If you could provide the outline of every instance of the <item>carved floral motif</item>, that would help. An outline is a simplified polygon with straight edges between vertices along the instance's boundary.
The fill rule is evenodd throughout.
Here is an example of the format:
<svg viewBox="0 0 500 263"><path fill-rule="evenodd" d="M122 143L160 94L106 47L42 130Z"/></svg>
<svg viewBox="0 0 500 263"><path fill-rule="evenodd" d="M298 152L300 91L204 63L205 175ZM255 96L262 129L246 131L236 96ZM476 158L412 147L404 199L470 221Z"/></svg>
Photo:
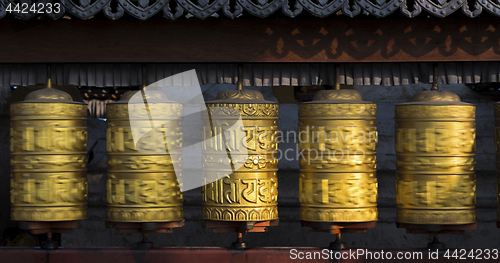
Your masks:
<svg viewBox="0 0 500 263"><path fill-rule="evenodd" d="M354 17L362 14L371 15L379 18L388 16L398 10L405 15L411 18L417 16L423 11L437 17L445 17L461 9L463 14L469 17L476 17L481 14L484 9L490 13L500 16L500 5L492 0L478 0L470 7L466 0L418 0L409 3L405 0L357 0L353 1L341 0L298 0L294 1L284 0L240 0L232 2L224 0L81 0L0 0L0 18L10 14L25 20L32 19L41 15L55 20L61 18L67 12L76 17L85 20L91 18L101 11L109 18L113 20L121 18L125 12L134 17L141 20L146 20L162 12L164 17L173 20L178 18L184 14L189 17L195 17L201 19L205 19L209 17L218 17L221 13L232 19L242 16L248 17L248 14L263 18L268 17L280 9L287 16L293 18L301 14L304 10L320 18L331 16L339 12L348 17ZM34 9L23 12L14 10L16 5L25 4L29 6L41 4L61 4L56 13L45 8L43 12ZM412 5L409 9L408 5Z"/></svg>

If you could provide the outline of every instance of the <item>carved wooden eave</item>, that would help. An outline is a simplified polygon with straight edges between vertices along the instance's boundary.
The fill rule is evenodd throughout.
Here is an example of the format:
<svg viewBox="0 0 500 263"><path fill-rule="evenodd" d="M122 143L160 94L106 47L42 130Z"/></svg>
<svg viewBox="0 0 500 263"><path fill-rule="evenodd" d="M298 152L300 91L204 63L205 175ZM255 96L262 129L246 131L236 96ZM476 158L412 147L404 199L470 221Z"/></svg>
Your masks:
<svg viewBox="0 0 500 263"><path fill-rule="evenodd" d="M282 12L284 16L292 18L304 16L306 12L320 18L331 17L355 17L365 15L380 18L396 13L401 13L405 16L412 18L417 16L422 17L426 15L442 18L456 12L461 12L467 17L476 17L485 11L500 17L500 4L493 0L475 0L473 6L469 6L468 1L463 0L331 0L189 0L51 0L0 0L0 18L7 17L14 17L25 20L37 18L43 16L56 20L65 17L76 17L83 20L90 19L97 15L102 14L112 20L120 19L126 14L141 20L146 20L162 13L165 18L174 20L182 16L202 19L223 15L232 19L240 17L249 18L254 17L265 18L277 12ZM41 9L11 11L20 3L30 7L34 4ZM50 6L58 5L58 8L49 10L45 5Z"/></svg>

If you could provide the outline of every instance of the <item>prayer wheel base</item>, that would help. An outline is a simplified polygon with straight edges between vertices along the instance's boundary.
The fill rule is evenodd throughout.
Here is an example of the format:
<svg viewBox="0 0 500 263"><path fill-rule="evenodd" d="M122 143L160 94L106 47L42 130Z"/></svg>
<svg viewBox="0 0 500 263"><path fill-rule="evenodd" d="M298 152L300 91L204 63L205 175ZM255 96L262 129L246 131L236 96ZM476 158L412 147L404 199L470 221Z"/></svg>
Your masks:
<svg viewBox="0 0 500 263"><path fill-rule="evenodd" d="M233 244L232 242L231 248L236 249L246 249L247 247L247 243L243 242L243 234L238 232L237 239Z"/></svg>
<svg viewBox="0 0 500 263"><path fill-rule="evenodd" d="M106 226L109 228L115 228L117 233L172 233L174 228L181 227L185 225L184 219L179 221L165 222L118 222L106 221Z"/></svg>
<svg viewBox="0 0 500 263"><path fill-rule="evenodd" d="M406 228L406 233L419 234L463 234L469 230L477 230L477 223L463 224L452 225L430 224L417 224L397 223L397 228Z"/></svg>
<svg viewBox="0 0 500 263"><path fill-rule="evenodd" d="M232 233L236 232L236 233L259 232L266 232L268 227L273 226L277 226L279 223L279 219L263 221L225 221L209 220L205 219L202 223L203 228L211 228L214 233Z"/></svg>
<svg viewBox="0 0 500 263"><path fill-rule="evenodd" d="M341 236L340 232L336 234L336 239L335 241L330 243L329 248L331 250L341 250L346 249L346 244L343 242L341 242Z"/></svg>
<svg viewBox="0 0 500 263"><path fill-rule="evenodd" d="M146 233L142 233L143 238L142 239L141 241L137 243L137 248L139 249L146 250L150 249L154 247L153 243L148 240L147 235Z"/></svg>
<svg viewBox="0 0 500 263"><path fill-rule="evenodd" d="M59 246L57 242L53 240L50 239L50 240L43 241L40 245L41 250L42 249L49 250L53 250L59 248Z"/></svg>
<svg viewBox="0 0 500 263"><path fill-rule="evenodd" d="M53 233L72 233L73 229L78 228L79 226L79 221L23 221L18 222L18 226L20 229L27 230L30 234L34 234L34 235L38 234Z"/></svg>
<svg viewBox="0 0 500 263"><path fill-rule="evenodd" d="M374 228L376 225L376 221L360 222L321 222L309 221L301 220L301 225L307 227L311 227L313 232L326 232L332 234L339 234L340 232L345 233L366 233L368 228Z"/></svg>
<svg viewBox="0 0 500 263"><path fill-rule="evenodd" d="M427 248L429 249L436 250L441 249L445 249L446 247L444 243L440 242L438 238L438 234L435 234L432 242L428 243L428 244Z"/></svg>

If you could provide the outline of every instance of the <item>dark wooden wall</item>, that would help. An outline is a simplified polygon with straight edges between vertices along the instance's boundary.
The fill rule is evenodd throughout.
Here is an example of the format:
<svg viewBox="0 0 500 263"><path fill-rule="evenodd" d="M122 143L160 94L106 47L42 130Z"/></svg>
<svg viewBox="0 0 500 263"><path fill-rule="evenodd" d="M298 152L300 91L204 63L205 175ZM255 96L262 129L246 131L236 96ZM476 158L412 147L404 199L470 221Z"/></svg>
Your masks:
<svg viewBox="0 0 500 263"><path fill-rule="evenodd" d="M87 62L172 62L331 62L392 62L455 61L500 61L500 19L444 19L402 19L398 20L386 19L244 19L181 19L173 21L166 19L157 19L144 21L120 19L116 21L108 20L31 20L27 21L0 19L0 63Z"/></svg>

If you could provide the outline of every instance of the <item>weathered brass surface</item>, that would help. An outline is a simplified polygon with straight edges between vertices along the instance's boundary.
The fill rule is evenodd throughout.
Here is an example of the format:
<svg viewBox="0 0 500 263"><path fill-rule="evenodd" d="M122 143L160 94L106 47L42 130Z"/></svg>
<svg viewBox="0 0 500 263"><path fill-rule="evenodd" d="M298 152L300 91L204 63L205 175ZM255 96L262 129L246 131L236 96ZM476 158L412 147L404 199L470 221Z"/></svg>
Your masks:
<svg viewBox="0 0 500 263"><path fill-rule="evenodd" d="M87 215L87 183L86 170L87 130L86 124L87 108L85 104L73 101L69 93L50 88L46 88L29 93L24 101L13 103L10 108L11 120L10 136L11 164L11 219L17 221L68 221L85 219Z"/></svg>
<svg viewBox="0 0 500 263"><path fill-rule="evenodd" d="M397 222L411 224L469 224L475 222L476 179L474 170L475 166L475 138L476 134L475 117L475 106L471 104L462 102L456 94L446 91L431 90L418 93L412 97L411 102L397 105L395 116L396 120L395 133L397 160L396 194L397 208Z"/></svg>
<svg viewBox="0 0 500 263"><path fill-rule="evenodd" d="M149 91L143 96L147 101L147 112L140 110L145 105L143 101L129 104L129 100L138 91L131 91L123 95L120 101L107 105L107 146L108 168L107 195L107 220L114 222L166 222L183 220L182 196L176 174L180 170L174 170L173 162L181 163L183 157L179 154L173 155L168 152L168 147L182 148L182 103L168 102L165 94L161 92ZM151 129L150 112L161 112L163 119L155 119L155 121L164 123L163 127ZM140 129L148 132L135 144L132 136L131 121L138 126L133 129Z"/></svg>
<svg viewBox="0 0 500 263"><path fill-rule="evenodd" d="M300 156L300 168L299 197L301 205L300 210L300 219L304 221L329 222L364 222L377 220L377 197L376 158L377 139L376 116L376 103L362 101L361 95L356 90L322 90L316 94L312 102L303 103L299 105L299 133L298 137Z"/></svg>
<svg viewBox="0 0 500 263"><path fill-rule="evenodd" d="M206 104L212 118L211 120L207 114L203 114L202 125L204 129L202 137L204 141L203 152L204 178L210 182L202 187L202 215L204 219L228 221L258 221L273 220L278 218L277 203L277 136L278 104L265 100L260 92L249 90L229 90L219 93L216 100ZM246 144L235 138L235 133L230 133L224 142L221 130L235 121L241 115ZM235 171L222 168L217 161L228 155L225 145L230 151L232 167L242 167ZM215 181L210 178L221 178L220 173L229 174L229 176ZM218 136L216 140L206 140L214 136ZM237 156L248 155L247 158Z"/></svg>

